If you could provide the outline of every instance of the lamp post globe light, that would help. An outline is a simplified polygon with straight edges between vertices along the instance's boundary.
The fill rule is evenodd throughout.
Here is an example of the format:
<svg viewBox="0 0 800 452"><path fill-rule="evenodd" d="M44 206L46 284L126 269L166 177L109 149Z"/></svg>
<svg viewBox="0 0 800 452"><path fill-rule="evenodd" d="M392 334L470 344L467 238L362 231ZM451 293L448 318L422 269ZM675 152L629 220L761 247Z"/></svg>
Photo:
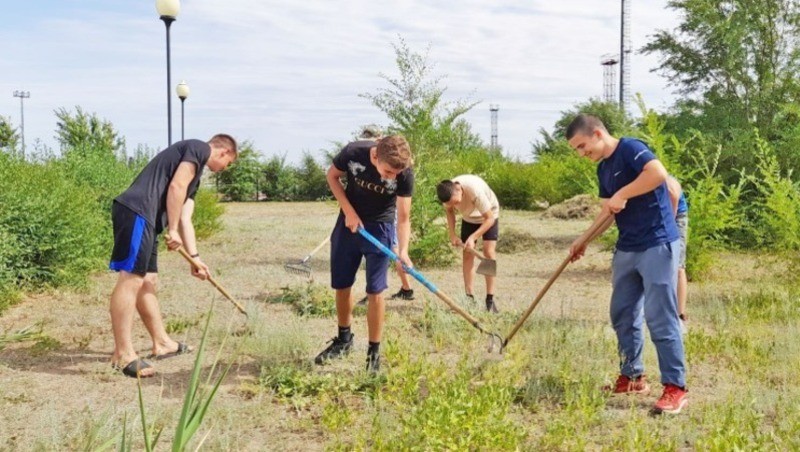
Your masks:
<svg viewBox="0 0 800 452"><path fill-rule="evenodd" d="M180 11L180 0L156 0L156 8L161 20L165 23L166 31L166 45L167 67L167 102L168 124L168 145L172 145L171 103L171 97L170 93L171 87L170 60L170 24L175 21Z"/></svg>
<svg viewBox="0 0 800 452"><path fill-rule="evenodd" d="M181 140L185 140L184 133L184 102L188 97L190 93L190 89L188 85L183 79L177 86L176 90L177 94L181 101Z"/></svg>

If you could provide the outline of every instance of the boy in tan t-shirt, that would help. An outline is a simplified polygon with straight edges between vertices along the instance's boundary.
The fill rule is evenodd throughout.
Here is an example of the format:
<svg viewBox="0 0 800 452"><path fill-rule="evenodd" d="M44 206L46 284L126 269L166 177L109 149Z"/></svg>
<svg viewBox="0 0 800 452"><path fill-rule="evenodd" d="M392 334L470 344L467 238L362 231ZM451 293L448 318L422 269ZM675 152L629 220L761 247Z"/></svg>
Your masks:
<svg viewBox="0 0 800 452"><path fill-rule="evenodd" d="M437 195L446 212L447 218L447 225L451 243L455 246L464 246L462 267L466 293L468 297L474 300L473 289L473 275L474 255L466 249L474 249L478 239L483 238L483 252L486 258L494 259L498 233L499 204L495 194L484 180L474 175L462 175L449 180L442 181L437 186ZM492 312L498 312L493 298L495 277L486 275L486 310ZM460 238L455 235L455 209L462 214L461 233Z"/></svg>

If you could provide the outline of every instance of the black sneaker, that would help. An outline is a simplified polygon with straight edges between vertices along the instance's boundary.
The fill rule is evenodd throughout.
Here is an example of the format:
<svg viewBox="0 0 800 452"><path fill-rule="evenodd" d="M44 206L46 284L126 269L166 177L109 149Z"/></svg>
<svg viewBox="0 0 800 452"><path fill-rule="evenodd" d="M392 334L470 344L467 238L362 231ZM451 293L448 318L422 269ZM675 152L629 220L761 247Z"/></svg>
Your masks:
<svg viewBox="0 0 800 452"><path fill-rule="evenodd" d="M494 301L492 300L486 300L485 305L486 303L486 310L491 313L499 313L499 311Z"/></svg>
<svg viewBox="0 0 800 452"><path fill-rule="evenodd" d="M373 355L368 354L366 362L366 369L368 373L373 374L377 374L380 370L380 355L376 354L371 354Z"/></svg>
<svg viewBox="0 0 800 452"><path fill-rule="evenodd" d="M401 288L398 292L394 294L389 297L391 299L414 300L414 293L413 289L405 289Z"/></svg>
<svg viewBox="0 0 800 452"><path fill-rule="evenodd" d="M348 354L352 348L354 335L352 333L348 341L344 341L337 336L329 341L330 345L315 358L315 364L320 365L324 364L329 360L336 358L340 358Z"/></svg>

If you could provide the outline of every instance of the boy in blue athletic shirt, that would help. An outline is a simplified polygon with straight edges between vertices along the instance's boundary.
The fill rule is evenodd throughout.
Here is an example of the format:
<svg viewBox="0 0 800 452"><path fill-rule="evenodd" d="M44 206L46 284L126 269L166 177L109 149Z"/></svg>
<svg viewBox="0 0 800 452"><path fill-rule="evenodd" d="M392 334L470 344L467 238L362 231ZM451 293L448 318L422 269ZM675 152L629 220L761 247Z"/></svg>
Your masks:
<svg viewBox="0 0 800 452"><path fill-rule="evenodd" d="M678 413L687 404L684 349L679 325L676 288L679 248L679 236L666 183L668 175L665 169L645 143L632 138L616 139L610 135L602 122L596 117L580 114L569 125L566 132L567 141L580 155L598 163L597 173L603 206L593 225L604 224L591 238L586 236L591 228L574 242L570 249L573 262L585 253L587 241L603 232L615 221L620 232L612 262L613 288L610 306L610 317L618 339L620 373L615 385L605 389L615 394L646 394L651 390L645 379L642 353L644 342L643 322L647 323L658 357L663 393L652 409L653 414Z"/></svg>

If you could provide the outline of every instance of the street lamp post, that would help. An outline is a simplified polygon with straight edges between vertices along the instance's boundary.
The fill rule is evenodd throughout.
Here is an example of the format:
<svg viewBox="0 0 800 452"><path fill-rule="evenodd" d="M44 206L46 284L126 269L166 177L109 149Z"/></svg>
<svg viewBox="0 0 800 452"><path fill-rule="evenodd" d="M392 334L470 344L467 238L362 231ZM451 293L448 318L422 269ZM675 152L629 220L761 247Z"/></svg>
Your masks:
<svg viewBox="0 0 800 452"><path fill-rule="evenodd" d="M176 90L177 94L181 101L181 140L185 140L184 133L184 102L190 93L190 88L183 79L177 86Z"/></svg>
<svg viewBox="0 0 800 452"><path fill-rule="evenodd" d="M156 7L161 19L165 24L166 28L166 45L167 67L167 88L168 132L168 145L172 145L171 103L171 97L170 93L171 87L170 58L170 26L175 20L180 11L180 0L156 0Z"/></svg>
<svg viewBox="0 0 800 452"><path fill-rule="evenodd" d="M30 97L30 91L14 91L13 94L14 97L20 97L21 115L21 134L22 150L22 154L23 160L25 157L25 145L24 122L24 99Z"/></svg>

